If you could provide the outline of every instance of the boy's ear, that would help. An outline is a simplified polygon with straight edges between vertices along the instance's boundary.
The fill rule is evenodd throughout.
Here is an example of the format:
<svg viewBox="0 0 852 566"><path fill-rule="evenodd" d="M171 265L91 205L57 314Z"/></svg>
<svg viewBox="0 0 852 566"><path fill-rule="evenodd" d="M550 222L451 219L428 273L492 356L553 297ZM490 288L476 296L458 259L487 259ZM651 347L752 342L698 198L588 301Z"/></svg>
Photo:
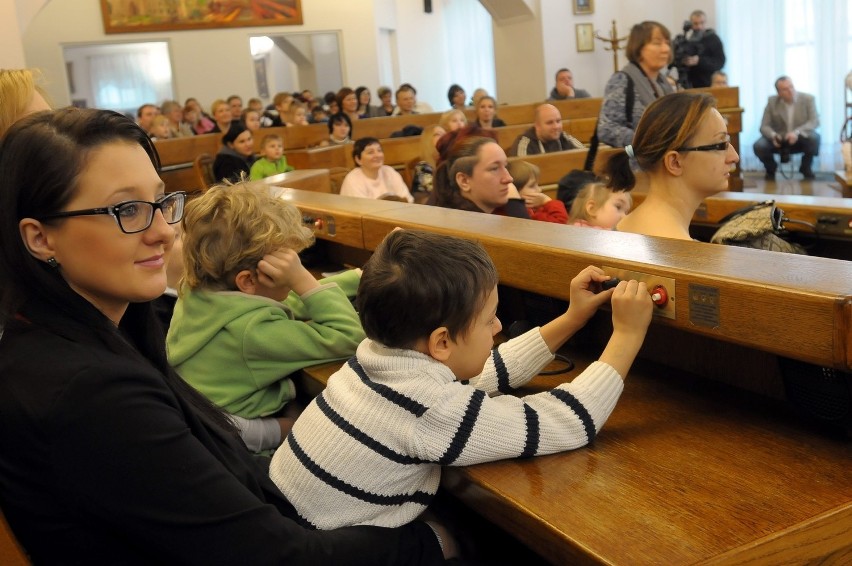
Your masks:
<svg viewBox="0 0 852 566"><path fill-rule="evenodd" d="M587 215L591 218L592 218L596 217L594 213L596 209L595 202L590 199L586 201L585 206L585 211Z"/></svg>
<svg viewBox="0 0 852 566"><path fill-rule="evenodd" d="M55 252L51 238L40 221L30 218L24 218L19 223L19 229L22 239L30 254L34 257L42 261L46 261L50 258L55 256ZM57 261L62 262L57 257Z"/></svg>
<svg viewBox="0 0 852 566"><path fill-rule="evenodd" d="M258 283L254 273L250 270L246 269L239 272L236 274L234 283L237 289L244 293L253 295L257 294L257 289Z"/></svg>
<svg viewBox="0 0 852 566"><path fill-rule="evenodd" d="M454 346L454 342L450 339L448 328L443 326L434 330L428 337L428 354L434 359L441 362L446 362L452 353Z"/></svg>

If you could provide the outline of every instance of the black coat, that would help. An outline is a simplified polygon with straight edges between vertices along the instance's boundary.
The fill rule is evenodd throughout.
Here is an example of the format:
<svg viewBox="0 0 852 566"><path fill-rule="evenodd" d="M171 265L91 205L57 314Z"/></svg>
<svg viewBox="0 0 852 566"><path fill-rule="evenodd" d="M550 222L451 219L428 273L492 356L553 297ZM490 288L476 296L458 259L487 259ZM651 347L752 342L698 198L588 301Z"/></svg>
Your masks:
<svg viewBox="0 0 852 566"><path fill-rule="evenodd" d="M22 313L26 320L10 321L0 341L0 505L13 529L35 563L100 564L424 564L440 562L440 551L432 531L423 522L396 529L357 527L327 532L306 530L296 524L294 510L235 435L219 427L187 401L154 366L131 348L122 353L88 327L39 304L31 304Z"/></svg>

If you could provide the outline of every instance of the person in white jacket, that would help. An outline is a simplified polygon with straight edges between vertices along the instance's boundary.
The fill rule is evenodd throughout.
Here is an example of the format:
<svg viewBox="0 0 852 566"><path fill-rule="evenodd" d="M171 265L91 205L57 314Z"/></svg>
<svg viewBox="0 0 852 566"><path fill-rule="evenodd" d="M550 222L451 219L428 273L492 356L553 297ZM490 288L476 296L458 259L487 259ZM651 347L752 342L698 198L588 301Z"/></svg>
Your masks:
<svg viewBox="0 0 852 566"><path fill-rule="evenodd" d="M622 281L613 289L602 290L602 283L610 278L594 265L587 268L571 281L569 310L547 324L533 329L493 349L493 337L502 329L497 314L497 272L481 245L459 238L416 231L399 230L389 234L365 266L357 297L359 315L367 337L347 364L331 377L325 390L304 411L271 461L270 475L303 519L320 530L359 524L390 526L408 523L423 513L437 491L442 465L463 466L506 458L527 457L578 448L591 442L612 411L623 389L623 380L644 339L654 308L644 282ZM554 358L554 354L602 305L611 301L614 332L598 361L572 381L545 392L521 398L509 395L489 396L523 386Z"/></svg>

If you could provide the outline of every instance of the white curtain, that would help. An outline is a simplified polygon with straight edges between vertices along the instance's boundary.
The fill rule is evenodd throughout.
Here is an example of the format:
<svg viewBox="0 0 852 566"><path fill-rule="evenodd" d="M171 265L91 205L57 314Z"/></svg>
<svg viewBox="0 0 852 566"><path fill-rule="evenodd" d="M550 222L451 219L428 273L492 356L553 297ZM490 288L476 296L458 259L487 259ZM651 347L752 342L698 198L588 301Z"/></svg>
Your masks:
<svg viewBox="0 0 852 566"><path fill-rule="evenodd" d="M846 97L844 79L852 67L852 9L847 0L717 0L717 29L724 43L727 60L725 69L729 76L729 84L740 87L740 103L743 108L743 131L740 136L742 167L747 170L761 170L762 166L753 153L752 145L759 135L759 126L768 97L775 94L774 82L781 74L790 76L797 90L815 95L820 119L821 149L817 164L821 171L831 171L843 168L840 153L839 133L844 122Z"/></svg>
<svg viewBox="0 0 852 566"><path fill-rule="evenodd" d="M91 84L95 104L97 108L114 110L127 113L136 111L139 106L148 103L159 106L164 100L173 99L171 68L167 49L151 46L150 48L97 55L93 55L88 58Z"/></svg>
<svg viewBox="0 0 852 566"><path fill-rule="evenodd" d="M443 15L448 57L448 74L450 82L458 84L465 90L469 99L475 89L485 88L492 96L496 96L496 77L491 16L478 0L444 0Z"/></svg>

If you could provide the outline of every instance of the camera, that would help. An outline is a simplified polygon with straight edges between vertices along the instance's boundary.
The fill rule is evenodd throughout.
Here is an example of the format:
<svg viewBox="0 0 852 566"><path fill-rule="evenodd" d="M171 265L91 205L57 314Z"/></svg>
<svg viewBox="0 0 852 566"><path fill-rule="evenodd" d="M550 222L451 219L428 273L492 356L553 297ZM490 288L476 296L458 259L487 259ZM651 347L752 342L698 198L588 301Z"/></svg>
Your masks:
<svg viewBox="0 0 852 566"><path fill-rule="evenodd" d="M791 158L791 146L786 140L782 140L781 145L779 150L780 158L780 163L784 164L785 163L789 163Z"/></svg>
<svg viewBox="0 0 852 566"><path fill-rule="evenodd" d="M674 65L678 71L678 83L684 88L691 88L691 84L688 77L689 67L683 63L684 59L692 56L701 55L703 47L700 43L688 40L686 34L692 29L692 25L689 20L685 20L683 24L683 33L676 36L672 42L672 46L674 53Z"/></svg>

